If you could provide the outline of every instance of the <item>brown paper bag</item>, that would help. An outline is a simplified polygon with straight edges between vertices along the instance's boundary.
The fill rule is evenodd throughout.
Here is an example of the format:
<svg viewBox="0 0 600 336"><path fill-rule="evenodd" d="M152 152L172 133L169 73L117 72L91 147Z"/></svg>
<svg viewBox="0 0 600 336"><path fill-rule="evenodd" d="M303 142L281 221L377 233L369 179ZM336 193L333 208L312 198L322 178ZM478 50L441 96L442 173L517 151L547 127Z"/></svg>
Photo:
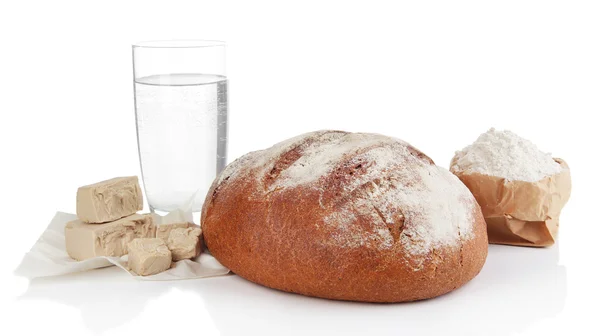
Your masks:
<svg viewBox="0 0 600 336"><path fill-rule="evenodd" d="M515 181L509 181L503 178L475 173L468 173L451 170L472 192L480 206L487 224L489 243L525 246L549 246L555 243L558 231L560 213L570 196L571 188L570 169L564 160L554 158L564 169L559 173L535 182ZM456 158L452 159L451 167L454 167Z"/></svg>

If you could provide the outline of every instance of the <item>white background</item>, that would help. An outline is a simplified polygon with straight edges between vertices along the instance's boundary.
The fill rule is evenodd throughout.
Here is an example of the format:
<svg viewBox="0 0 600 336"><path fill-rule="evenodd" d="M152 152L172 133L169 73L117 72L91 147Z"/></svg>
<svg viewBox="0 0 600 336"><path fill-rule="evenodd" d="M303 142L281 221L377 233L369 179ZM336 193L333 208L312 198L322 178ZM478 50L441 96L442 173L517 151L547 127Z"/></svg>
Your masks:
<svg viewBox="0 0 600 336"><path fill-rule="evenodd" d="M596 1L359 1L238 1L3 1L0 5L0 120L2 232L0 242L1 274L1 334L135 334L208 335L319 333L363 334L370 332L397 334L517 335L598 334L598 203L598 125L595 119L600 110L600 4ZM30 282L11 274L57 210L74 212L76 187L116 176L139 174L132 92L131 44L141 40L190 38L219 39L228 42L228 75L230 79L229 160L303 132L326 128L383 133L407 140L445 167L455 152L492 126L510 129L571 164L574 192L562 215L559 248L541 249L491 246L488 261L480 275L462 289L440 298L412 304L382 305L346 303L309 298L270 290L233 276L205 280L142 283L113 268L67 277Z"/></svg>

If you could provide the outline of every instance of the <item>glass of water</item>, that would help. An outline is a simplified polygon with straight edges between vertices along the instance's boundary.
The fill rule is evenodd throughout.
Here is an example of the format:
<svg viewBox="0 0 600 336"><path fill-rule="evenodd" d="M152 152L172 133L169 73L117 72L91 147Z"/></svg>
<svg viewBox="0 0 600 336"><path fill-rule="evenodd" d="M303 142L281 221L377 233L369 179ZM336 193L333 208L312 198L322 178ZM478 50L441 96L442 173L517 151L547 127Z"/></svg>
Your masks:
<svg viewBox="0 0 600 336"><path fill-rule="evenodd" d="M133 45L134 89L138 145L144 188L151 212L163 213L190 206L193 212L200 211L207 192L216 175L223 169L226 163L227 131L227 80L225 72L225 44L220 41L187 40L141 42Z"/></svg>

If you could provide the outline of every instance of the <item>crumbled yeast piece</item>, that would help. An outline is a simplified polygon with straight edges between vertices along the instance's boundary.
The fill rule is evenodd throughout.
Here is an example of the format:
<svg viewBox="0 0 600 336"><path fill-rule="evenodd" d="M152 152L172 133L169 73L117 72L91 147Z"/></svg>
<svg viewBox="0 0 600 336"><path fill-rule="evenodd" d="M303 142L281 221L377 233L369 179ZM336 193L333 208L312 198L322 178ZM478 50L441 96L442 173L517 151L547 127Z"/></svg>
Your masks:
<svg viewBox="0 0 600 336"><path fill-rule="evenodd" d="M128 244L128 265L131 270L137 274L142 276L146 276L160 273L170 268L172 256L171 253L163 240L158 238L136 238Z"/></svg>
<svg viewBox="0 0 600 336"><path fill-rule="evenodd" d="M190 227L186 228L176 228L171 231L167 241L167 245L172 254L173 261L176 261L186 259L193 259L200 255L201 251L201 239L200 241L201 229L198 227Z"/></svg>
<svg viewBox="0 0 600 336"><path fill-rule="evenodd" d="M172 230L179 228L199 227L198 226L198 225L192 223L186 222L178 222L180 223L175 223L163 224L157 225L156 232L156 238L160 238L164 240L167 242L169 236Z"/></svg>

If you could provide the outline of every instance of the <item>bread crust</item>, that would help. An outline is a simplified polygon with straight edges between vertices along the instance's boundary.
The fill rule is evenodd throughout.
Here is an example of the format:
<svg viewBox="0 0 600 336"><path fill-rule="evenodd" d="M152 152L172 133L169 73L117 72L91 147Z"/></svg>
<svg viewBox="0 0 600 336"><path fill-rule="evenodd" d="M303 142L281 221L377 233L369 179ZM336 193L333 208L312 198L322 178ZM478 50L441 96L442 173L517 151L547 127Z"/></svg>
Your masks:
<svg viewBox="0 0 600 336"><path fill-rule="evenodd" d="M487 258L487 238L485 224L480 210L472 196L465 201L476 205L471 207L472 233L469 239L458 238L458 244L450 246L434 246L425 253L415 256L410 245L402 242L405 237L402 209L394 209L395 220L386 222L375 206L372 211L355 211L357 195L363 195L384 182L389 173L381 173L374 179L349 191L348 183L355 181L357 176L368 173L370 162L349 165L352 159L373 148L395 148L397 142L422 165L434 165L432 160L408 144L389 138L391 142L362 147L342 156L334 169L323 174L314 182L296 185L278 186L282 173L304 155L303 150L317 142L327 143L329 137L338 138L352 133L333 131L321 131L302 136L286 145L279 146L279 151L269 150L250 153L231 164L211 186L203 207L201 224L206 245L212 254L224 265L243 278L265 286L289 292L331 299L372 302L398 302L419 300L439 296L460 287L478 274ZM371 233L383 227L390 231L381 233L387 240ZM338 215L350 208L352 214L351 219ZM360 231L338 231L339 227L345 225ZM361 243L349 244L353 239Z"/></svg>

